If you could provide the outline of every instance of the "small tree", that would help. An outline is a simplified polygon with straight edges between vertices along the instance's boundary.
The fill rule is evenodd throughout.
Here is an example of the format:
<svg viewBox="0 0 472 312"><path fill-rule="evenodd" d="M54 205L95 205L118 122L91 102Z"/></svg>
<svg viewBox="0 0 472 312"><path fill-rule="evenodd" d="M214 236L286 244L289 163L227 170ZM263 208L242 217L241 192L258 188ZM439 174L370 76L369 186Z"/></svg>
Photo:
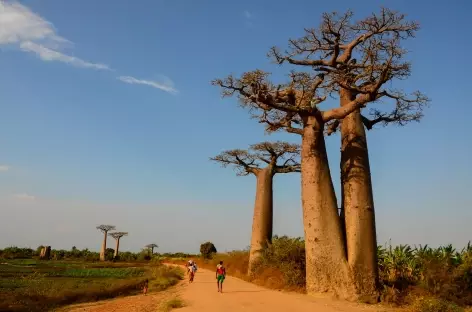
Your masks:
<svg viewBox="0 0 472 312"><path fill-rule="evenodd" d="M115 249L113 258L115 259L119 258L118 257L120 242L121 237L129 235L128 234L128 232L114 232L107 234L112 237L116 240L116 247Z"/></svg>
<svg viewBox="0 0 472 312"><path fill-rule="evenodd" d="M105 255L105 260L108 261L112 261L114 258L115 250L112 248L106 248Z"/></svg>
<svg viewBox="0 0 472 312"><path fill-rule="evenodd" d="M106 247L107 241L107 235L109 231L115 230L116 227L112 225L103 225L103 224L96 227L99 230L103 233L104 233L104 236L101 248L100 255L100 261L105 261L106 259L106 251L107 245Z"/></svg>
<svg viewBox="0 0 472 312"><path fill-rule="evenodd" d="M158 248L158 245L154 243L150 244L149 244L144 247L148 248L149 252L150 252L150 256L152 256L154 254L153 250L155 249L153 248Z"/></svg>
<svg viewBox="0 0 472 312"><path fill-rule="evenodd" d="M239 149L226 151L211 159L225 166L233 166L237 171L237 175L242 176L253 174L256 178L256 193L253 217L253 221L251 242L248 274L252 272L252 267L263 251L271 241L273 230L273 178L275 174L281 173L300 172L299 156L300 150L299 145L282 142L265 142L257 144L251 145L248 150L241 150Z"/></svg>
<svg viewBox="0 0 472 312"><path fill-rule="evenodd" d="M200 245L200 252L203 258L207 259L211 259L213 254L214 254L218 251L217 250L213 243L209 242L207 242Z"/></svg>

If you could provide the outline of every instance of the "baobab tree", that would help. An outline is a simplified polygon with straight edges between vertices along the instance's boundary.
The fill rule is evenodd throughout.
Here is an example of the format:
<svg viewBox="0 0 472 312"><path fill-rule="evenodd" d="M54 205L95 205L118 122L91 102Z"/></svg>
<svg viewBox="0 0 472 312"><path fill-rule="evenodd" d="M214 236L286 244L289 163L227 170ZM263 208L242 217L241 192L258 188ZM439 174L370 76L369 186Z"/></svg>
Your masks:
<svg viewBox="0 0 472 312"><path fill-rule="evenodd" d="M145 247L149 249L151 257L153 254L153 252L154 248L158 248L158 245L154 243L150 244L149 244L145 246Z"/></svg>
<svg viewBox="0 0 472 312"><path fill-rule="evenodd" d="M327 131L329 135L341 127L341 182L342 186L341 215L347 241L348 262L358 294L364 297L376 298L378 277L375 215L369 158L365 128L369 130L377 123L404 125L413 121L419 121L423 115L423 109L428 103L429 99L418 91L408 95L403 91L393 89L385 84L397 80L403 80L410 76L411 66L404 58L406 51L400 47L400 41L414 36L419 27L418 23L406 20L404 15L388 9L382 9L380 14L375 14L359 21L353 21L353 14L350 10L343 14L333 13L323 13L320 29L306 29L304 37L294 40L289 40L289 49L283 54L276 47L272 48L270 55L280 64L287 62L293 65L308 66L315 71L326 75L325 81L329 81L332 92L338 95L341 107L348 107L350 102L359 97L370 96L367 102L341 120L336 119L328 127ZM362 114L361 110L367 103L387 99L378 108L372 108L368 117ZM379 109L387 106L387 110Z"/></svg>
<svg viewBox="0 0 472 312"><path fill-rule="evenodd" d="M256 176L256 195L254 209L248 274L250 274L254 263L260 256L264 248L271 242L273 230L273 178L275 174L281 173L300 172L300 165L298 160L300 151L299 145L282 142L263 142L257 144L251 145L248 150L235 149L223 152L217 156L210 159L219 163L223 166L233 166L237 171L237 175L244 176L251 174Z"/></svg>
<svg viewBox="0 0 472 312"><path fill-rule="evenodd" d="M345 118L369 105L382 99L394 99L399 110L404 104L412 109L401 109L402 115L418 106L406 104L411 100L401 97L402 93L392 92L384 87L385 83L396 78L403 78L409 69L407 65L400 66L404 52L399 46L399 40L417 29L416 23L404 23L411 26L411 30L398 29L391 34L372 30L386 28L385 23L396 16L401 24L404 18L394 12L383 10L380 16L374 16L357 23L351 23L348 14L338 22L341 28L335 28L325 17L319 31L313 31L318 37L303 40L313 40L317 45L320 40L335 41L335 50L328 50L322 41L319 48L307 52L307 58L316 55L317 59L308 61L303 59L293 62L293 52L288 51L284 57L274 48L270 53L277 62L292 61L292 65L311 66L318 70L301 71L291 70L288 83L271 83L269 74L259 70L244 73L239 79L229 75L226 79L215 79L212 84L222 87L223 96L237 95L242 107L249 109L253 116L266 125L269 132L281 130L301 135L301 184L306 253L306 284L308 293L330 292L349 300L365 299L370 296L376 296L376 264L371 260L375 258L375 223L373 204L359 213L352 213L345 227L340 220L337 209L337 201L330 173L324 138L325 130L335 129ZM321 106L329 95L335 92L341 92L340 87L350 90L355 89L354 96L348 97L342 96L342 106L323 110ZM355 83L343 84L342 74L358 73L342 70L346 66L356 66L357 62L353 61L351 55L360 55L366 74L352 77ZM360 241L355 237L360 229L354 222L369 226L368 239L364 238ZM353 133L352 123L346 122L346 132ZM356 147L352 142L350 157L357 155ZM368 146L362 142L364 161ZM300 43L292 39L294 46ZM373 116L382 117L374 111ZM363 258L361 252L369 253ZM344 175L344 183L349 183ZM340 62L332 67L333 62ZM364 263L365 258L370 258Z"/></svg>
<svg viewBox="0 0 472 312"><path fill-rule="evenodd" d="M103 224L96 227L99 230L103 233L104 233L104 237L101 248L100 253L100 261L105 261L106 259L106 249L107 239L107 235L109 231L115 230L116 227L112 225L103 225Z"/></svg>
<svg viewBox="0 0 472 312"><path fill-rule="evenodd" d="M128 232L113 232L107 234L112 237L116 240L116 247L114 253L114 259L116 259L118 257L120 242L121 237L129 235L128 234Z"/></svg>

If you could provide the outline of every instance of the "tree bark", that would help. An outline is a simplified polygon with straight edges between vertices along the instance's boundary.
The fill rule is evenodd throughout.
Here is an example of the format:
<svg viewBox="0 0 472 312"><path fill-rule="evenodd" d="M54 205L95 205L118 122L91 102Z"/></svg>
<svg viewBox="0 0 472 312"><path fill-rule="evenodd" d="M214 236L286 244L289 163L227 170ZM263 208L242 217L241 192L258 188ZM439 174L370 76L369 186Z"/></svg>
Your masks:
<svg viewBox="0 0 472 312"><path fill-rule="evenodd" d="M114 258L117 258L118 257L119 247L120 242L120 238L117 238L116 241L116 246L114 254Z"/></svg>
<svg viewBox="0 0 472 312"><path fill-rule="evenodd" d="M271 164L267 167L260 170L256 174L257 183L256 190L256 196L254 208L252 232L249 261L248 274L251 274L253 266L257 259L261 256L263 249L267 247L267 244L271 242L273 229L273 177L274 173Z"/></svg>
<svg viewBox="0 0 472 312"><path fill-rule="evenodd" d="M101 249L100 254L100 261L105 261L106 259L106 252L107 236L107 232L104 232L104 238L103 240Z"/></svg>
<svg viewBox="0 0 472 312"><path fill-rule="evenodd" d="M302 140L301 163L301 181L303 214L306 255L306 285L307 293L329 293L347 300L353 300L354 290L349 280L349 270L346 257L346 252L339 217L336 197L330 173L323 131L324 125L317 120L321 120L313 116L304 117L304 124Z"/></svg>
<svg viewBox="0 0 472 312"><path fill-rule="evenodd" d="M345 118L341 124L341 163L342 205L344 216L347 246L347 258L358 298L364 302L378 302L378 273L376 233L373 194L366 134L361 118L360 110L356 110ZM346 105L356 97L350 90L340 89L341 107Z"/></svg>

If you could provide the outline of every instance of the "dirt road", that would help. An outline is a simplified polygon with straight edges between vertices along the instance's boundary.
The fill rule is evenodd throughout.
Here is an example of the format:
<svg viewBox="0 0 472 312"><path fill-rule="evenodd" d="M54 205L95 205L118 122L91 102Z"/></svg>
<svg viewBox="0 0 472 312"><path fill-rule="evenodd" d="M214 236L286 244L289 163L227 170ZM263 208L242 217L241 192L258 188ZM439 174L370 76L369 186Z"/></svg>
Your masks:
<svg viewBox="0 0 472 312"><path fill-rule="evenodd" d="M244 281L231 277L227 277L224 283L222 294L218 293L215 277L215 272L211 272L207 270L199 269L196 275L194 283L187 286L181 296L188 306L178 310L181 311L194 311L217 312L223 311L227 312L238 311L256 311L285 312L290 311L297 312L314 311L333 312L354 311L352 312L365 311L393 311L379 306L371 306L352 304L340 301L336 301L326 298L315 298L300 294L288 293L266 289Z"/></svg>
<svg viewBox="0 0 472 312"><path fill-rule="evenodd" d="M200 268L195 277L195 281L191 284L186 280L174 288L166 292L121 298L92 304L77 306L73 309L68 311L106 312L153 311L158 311L165 301L179 296L187 306L177 310L182 312L189 311L214 312L250 311L291 312L311 312L315 311L326 312L357 312L364 311L379 312L383 311L390 312L394 310L379 306L370 306L350 303L319 297L315 297L266 289L244 281L228 276L224 283L223 294L218 293L215 277L215 273Z"/></svg>

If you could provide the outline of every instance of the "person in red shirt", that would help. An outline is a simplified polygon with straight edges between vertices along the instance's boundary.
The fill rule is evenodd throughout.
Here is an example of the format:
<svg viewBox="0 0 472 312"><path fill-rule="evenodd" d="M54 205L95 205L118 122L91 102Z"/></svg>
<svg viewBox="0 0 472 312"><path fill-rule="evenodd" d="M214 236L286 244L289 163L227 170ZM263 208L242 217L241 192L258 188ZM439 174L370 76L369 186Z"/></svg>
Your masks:
<svg viewBox="0 0 472 312"><path fill-rule="evenodd" d="M223 261L219 261L221 262L217 265L216 271L216 275L218 290L218 292L222 293L223 291L222 285L226 275L226 271L223 265Z"/></svg>

